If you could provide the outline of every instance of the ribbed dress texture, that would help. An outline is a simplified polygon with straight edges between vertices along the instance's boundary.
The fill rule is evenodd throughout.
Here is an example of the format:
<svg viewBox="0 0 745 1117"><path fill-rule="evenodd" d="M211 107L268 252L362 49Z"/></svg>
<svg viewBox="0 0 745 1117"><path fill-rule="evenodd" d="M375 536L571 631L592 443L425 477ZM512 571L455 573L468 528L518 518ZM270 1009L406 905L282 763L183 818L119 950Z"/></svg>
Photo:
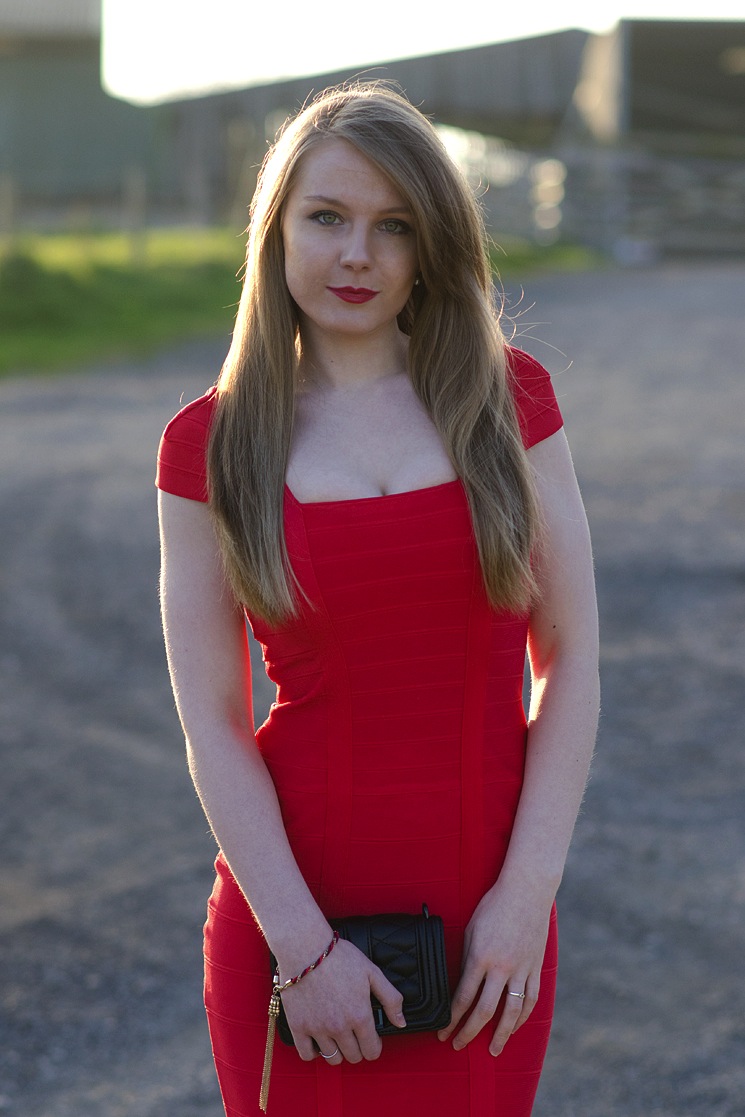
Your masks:
<svg viewBox="0 0 745 1117"><path fill-rule="evenodd" d="M451 988L458 982L464 929L479 900L497 879L507 848L522 785L527 727L522 699L528 617L491 610L486 599L466 498L460 480L429 488L379 497L302 504L285 489L285 529L292 566L313 607L304 606L297 618L279 628L248 617L278 695L256 740L276 787L289 840L306 881L326 916L420 910L423 902L444 919ZM330 1067L321 1060L302 1062L293 1048L276 1043L268 1117L380 1117L386 1111L422 1117L529 1117L548 1041L553 1005L557 953L555 919L552 915L538 1006L496 1059L487 1053L493 1023L460 1053L431 1034L387 1036L379 1060ZM271 987L267 946L221 854L205 928L205 1002L217 1071L227 1117L256 1117ZM215 397L214 389L182 410L167 427L160 446L157 483L162 490L190 499L206 501L205 452ZM531 446L559 430L561 417L547 372L529 356L510 350L513 389L525 446Z"/></svg>

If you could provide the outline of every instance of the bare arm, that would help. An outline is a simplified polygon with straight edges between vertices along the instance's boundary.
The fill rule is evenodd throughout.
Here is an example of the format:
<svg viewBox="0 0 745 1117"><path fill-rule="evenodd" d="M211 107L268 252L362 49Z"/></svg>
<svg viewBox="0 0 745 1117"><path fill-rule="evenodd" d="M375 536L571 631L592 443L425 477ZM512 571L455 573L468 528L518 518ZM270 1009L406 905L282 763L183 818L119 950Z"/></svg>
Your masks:
<svg viewBox="0 0 745 1117"><path fill-rule="evenodd" d="M177 707L185 733L190 771L208 819L233 872L248 897L266 938L281 952L293 953L293 929L300 923L307 939L297 946L302 951L324 948L332 933L301 877L287 841L273 784L256 746L252 722L250 667L244 618L223 581L215 537L205 505L161 493L160 510L162 552L161 600L168 660Z"/></svg>
<svg viewBox="0 0 745 1117"><path fill-rule="evenodd" d="M162 562L161 597L165 638L173 690L186 739L189 768L208 820L234 875L279 963L283 980L299 972L326 948L333 932L300 873L285 832L273 783L256 744L252 721L250 666L244 617L226 585L210 516L205 505L161 492L159 499ZM285 996L286 1007L302 1058L313 1058L312 1036L323 1050L333 1050L335 1042L350 1061L378 1056L381 1042L374 1031L370 1006L371 986L394 1019L402 1000L376 968L346 942L338 946L326 963ZM338 1009L340 1003L350 1007L345 1017Z"/></svg>
<svg viewBox="0 0 745 1117"><path fill-rule="evenodd" d="M599 704L597 615L589 532L566 441L562 430L529 451L544 515L544 537L538 568L541 597L530 618L529 640L532 692L524 783L507 856L498 880L481 901L466 931L464 969L454 997L453 1024L439 1035L444 1039L452 1034L475 1001L474 1010L455 1038L454 1045L462 1048L495 1014L504 989L525 992L525 1001L507 996L490 1049L496 1055L514 1030L527 1019L537 999L550 910L560 882L573 829L581 803L595 740Z"/></svg>

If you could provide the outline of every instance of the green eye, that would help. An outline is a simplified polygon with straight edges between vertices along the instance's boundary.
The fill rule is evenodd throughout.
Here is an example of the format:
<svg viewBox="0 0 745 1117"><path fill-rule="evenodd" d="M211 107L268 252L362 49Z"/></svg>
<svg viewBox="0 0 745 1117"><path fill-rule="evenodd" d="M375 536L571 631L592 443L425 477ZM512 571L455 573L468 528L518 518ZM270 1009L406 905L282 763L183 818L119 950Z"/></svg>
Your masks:
<svg viewBox="0 0 745 1117"><path fill-rule="evenodd" d="M410 232L409 227L403 222L397 219L389 219L382 223L381 227L385 232L396 235L404 234Z"/></svg>
<svg viewBox="0 0 745 1117"><path fill-rule="evenodd" d="M323 212L314 213L311 219L322 225L334 225L338 223L340 219L339 219L338 215L330 211L321 211Z"/></svg>

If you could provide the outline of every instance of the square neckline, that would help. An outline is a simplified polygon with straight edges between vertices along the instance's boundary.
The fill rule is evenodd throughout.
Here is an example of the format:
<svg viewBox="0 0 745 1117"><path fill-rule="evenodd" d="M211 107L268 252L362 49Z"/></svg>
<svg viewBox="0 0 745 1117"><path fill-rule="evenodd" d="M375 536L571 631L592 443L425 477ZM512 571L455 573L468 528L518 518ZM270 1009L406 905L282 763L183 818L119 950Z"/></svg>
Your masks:
<svg viewBox="0 0 745 1117"><path fill-rule="evenodd" d="M309 508L366 504L376 504L382 501L398 500L428 493L433 494L440 490L444 490L457 485L461 485L461 479L457 477L448 481L393 493L385 493L363 497L354 497L315 501L300 501L292 491L289 485L285 481L284 490L294 504L303 509Z"/></svg>

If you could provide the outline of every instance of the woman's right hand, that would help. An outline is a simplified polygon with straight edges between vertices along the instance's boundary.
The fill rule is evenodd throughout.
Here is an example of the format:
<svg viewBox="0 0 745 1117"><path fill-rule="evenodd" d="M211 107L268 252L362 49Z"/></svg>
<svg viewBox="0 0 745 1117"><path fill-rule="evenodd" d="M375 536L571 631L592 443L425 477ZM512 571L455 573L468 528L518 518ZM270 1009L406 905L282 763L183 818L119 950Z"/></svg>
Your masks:
<svg viewBox="0 0 745 1117"><path fill-rule="evenodd" d="M301 1059L309 1061L321 1054L328 1056L338 1050L327 1062L336 1066L344 1059L352 1063L377 1059L382 1051L382 1042L375 1029L371 1005L371 993L377 998L390 1022L401 1028L406 1027L402 1009L403 997L376 966L353 944L340 939L331 953L319 966L299 982L282 993L282 1002ZM280 978L286 979L280 961Z"/></svg>

